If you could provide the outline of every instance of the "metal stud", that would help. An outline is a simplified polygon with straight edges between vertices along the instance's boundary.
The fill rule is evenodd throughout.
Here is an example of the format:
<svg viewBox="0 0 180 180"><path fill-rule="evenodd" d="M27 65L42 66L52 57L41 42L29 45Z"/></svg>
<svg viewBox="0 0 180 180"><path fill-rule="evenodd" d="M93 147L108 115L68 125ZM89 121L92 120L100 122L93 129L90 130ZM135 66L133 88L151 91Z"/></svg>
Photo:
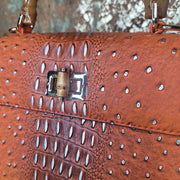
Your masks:
<svg viewBox="0 0 180 180"><path fill-rule="evenodd" d="M22 139L21 144L24 145L25 143L24 139L23 141Z"/></svg>
<svg viewBox="0 0 180 180"><path fill-rule="evenodd" d="M36 126L36 131L38 131L40 126L40 120L38 118Z"/></svg>
<svg viewBox="0 0 180 180"><path fill-rule="evenodd" d="M126 170L125 173L127 175L129 175L129 170Z"/></svg>
<svg viewBox="0 0 180 180"><path fill-rule="evenodd" d="M82 136L81 144L84 145L85 141L85 131L83 131Z"/></svg>
<svg viewBox="0 0 180 180"><path fill-rule="evenodd" d="M164 89L164 85L162 84L160 84L158 89L160 90L158 91L162 91Z"/></svg>
<svg viewBox="0 0 180 180"><path fill-rule="evenodd" d="M105 132L106 123L102 123L102 132Z"/></svg>
<svg viewBox="0 0 180 180"><path fill-rule="evenodd" d="M44 51L44 54L47 55L49 51L50 46L51 45L47 44Z"/></svg>
<svg viewBox="0 0 180 180"><path fill-rule="evenodd" d="M76 154L76 162L78 162L80 158L80 151L79 148Z"/></svg>
<svg viewBox="0 0 180 180"><path fill-rule="evenodd" d="M116 52L115 51L112 53L112 57L115 57L116 56Z"/></svg>
<svg viewBox="0 0 180 180"><path fill-rule="evenodd" d="M72 175L72 165L69 169L68 176L69 179Z"/></svg>
<svg viewBox="0 0 180 180"><path fill-rule="evenodd" d="M41 67L41 73L44 73L45 67L45 62L42 62Z"/></svg>
<svg viewBox="0 0 180 180"><path fill-rule="evenodd" d="M58 135L60 132L60 124L61 123L57 122L56 129L56 134Z"/></svg>
<svg viewBox="0 0 180 180"><path fill-rule="evenodd" d="M68 154L69 146L67 144L65 148L64 157L66 158Z"/></svg>
<svg viewBox="0 0 180 180"><path fill-rule="evenodd" d="M81 171L79 175L79 180L82 180L83 175L83 171Z"/></svg>
<svg viewBox="0 0 180 180"><path fill-rule="evenodd" d="M141 107L141 104L139 100L137 103L136 101L136 107L139 108Z"/></svg>
<svg viewBox="0 0 180 180"><path fill-rule="evenodd" d="M91 147L95 146L94 145L94 136L93 134L91 141Z"/></svg>
<svg viewBox="0 0 180 180"><path fill-rule="evenodd" d="M85 42L84 47L84 58L87 54L87 51L88 47L87 42Z"/></svg>
<svg viewBox="0 0 180 180"><path fill-rule="evenodd" d="M57 49L57 56L59 56L61 49L61 45L59 45Z"/></svg>
<svg viewBox="0 0 180 180"><path fill-rule="evenodd" d="M148 66L146 70L147 74L151 73L152 71L152 70L151 66Z"/></svg>
<svg viewBox="0 0 180 180"><path fill-rule="evenodd" d="M39 145L39 137L37 137L36 140L36 146L38 149Z"/></svg>
<svg viewBox="0 0 180 180"><path fill-rule="evenodd" d="M157 121L155 120L153 120L152 124L155 125L157 124Z"/></svg>
<svg viewBox="0 0 180 180"><path fill-rule="evenodd" d="M32 95L31 98L31 106L35 105L34 104L34 95Z"/></svg>
<svg viewBox="0 0 180 180"><path fill-rule="evenodd" d="M165 37L164 39L163 37L161 40L161 43L165 43L166 41Z"/></svg>
<svg viewBox="0 0 180 180"><path fill-rule="evenodd" d="M124 74L125 77L127 77L129 73L128 71L125 71Z"/></svg>
<svg viewBox="0 0 180 180"><path fill-rule="evenodd" d="M89 163L89 154L87 154L85 164L86 168L87 167Z"/></svg>
<svg viewBox="0 0 180 180"><path fill-rule="evenodd" d="M129 92L129 88L126 88L125 91L126 94L130 93Z"/></svg>
<svg viewBox="0 0 180 180"><path fill-rule="evenodd" d="M48 144L47 143L47 139L45 137L44 142L44 149L46 152Z"/></svg>
<svg viewBox="0 0 180 180"><path fill-rule="evenodd" d="M87 105L85 104L83 104L83 115L86 116L87 114Z"/></svg>
<svg viewBox="0 0 180 180"><path fill-rule="evenodd" d="M72 138L73 132L73 127L71 125L69 132L69 138Z"/></svg>
<svg viewBox="0 0 180 180"><path fill-rule="evenodd" d="M168 151L166 150L164 150L163 154L166 155L168 154Z"/></svg>
<svg viewBox="0 0 180 180"><path fill-rule="evenodd" d="M39 102L39 108L42 108L43 98L44 97L40 97Z"/></svg>
<svg viewBox="0 0 180 180"><path fill-rule="evenodd" d="M108 155L108 160L111 160L112 156L110 155Z"/></svg>
<svg viewBox="0 0 180 180"><path fill-rule="evenodd" d="M37 78L35 84L35 90L37 90L39 86L39 80L40 82L39 78Z"/></svg>
<svg viewBox="0 0 180 180"><path fill-rule="evenodd" d="M163 166L161 164L158 169L159 169L160 172L163 168Z"/></svg>
<svg viewBox="0 0 180 180"><path fill-rule="evenodd" d="M86 120L84 119L81 120L81 125L85 125L84 124Z"/></svg>
<svg viewBox="0 0 180 180"><path fill-rule="evenodd" d="M106 111L107 110L107 106L104 104L103 106L103 110Z"/></svg>
<svg viewBox="0 0 180 180"><path fill-rule="evenodd" d="M65 102L63 101L61 105L61 110L63 114L64 112L65 106Z"/></svg>
<svg viewBox="0 0 180 180"><path fill-rule="evenodd" d="M144 160L147 161L148 161L149 157L147 156L145 156Z"/></svg>
<svg viewBox="0 0 180 180"><path fill-rule="evenodd" d="M77 112L77 103L75 101L73 104L73 113L76 114Z"/></svg>
<svg viewBox="0 0 180 180"><path fill-rule="evenodd" d="M140 143L141 143L141 138L138 138L137 142Z"/></svg>
<svg viewBox="0 0 180 180"><path fill-rule="evenodd" d="M46 158L47 157L43 156L43 169L46 165Z"/></svg>
<svg viewBox="0 0 180 180"><path fill-rule="evenodd" d="M99 50L97 54L99 57L101 54L101 50Z"/></svg>
<svg viewBox="0 0 180 180"><path fill-rule="evenodd" d="M175 48L173 49L172 50L172 54L176 54L177 53L177 49Z"/></svg>
<svg viewBox="0 0 180 180"><path fill-rule="evenodd" d="M92 128L94 128L96 123L95 121L92 121Z"/></svg>
<svg viewBox="0 0 180 180"><path fill-rule="evenodd" d="M111 140L109 143L109 146L112 146L113 144L113 142Z"/></svg>
<svg viewBox="0 0 180 180"><path fill-rule="evenodd" d="M58 68L56 63L54 66L54 71L57 71Z"/></svg>
<svg viewBox="0 0 180 180"><path fill-rule="evenodd" d="M123 150L124 148L124 144L121 144L120 149Z"/></svg>
<svg viewBox="0 0 180 180"><path fill-rule="evenodd" d="M51 99L50 106L50 110L52 111L53 110L54 100L55 99Z"/></svg>
<svg viewBox="0 0 180 180"><path fill-rule="evenodd" d="M71 49L71 57L72 55L73 57L75 48L74 44L72 44Z"/></svg>
<svg viewBox="0 0 180 180"><path fill-rule="evenodd" d="M133 153L133 158L136 158L137 154L135 153Z"/></svg>
<svg viewBox="0 0 180 180"><path fill-rule="evenodd" d="M105 89L103 85L101 88L101 92L104 92Z"/></svg>
<svg viewBox="0 0 180 180"><path fill-rule="evenodd" d="M160 142L162 139L162 137L160 136L156 139Z"/></svg>
<svg viewBox="0 0 180 180"><path fill-rule="evenodd" d="M54 169L55 161L56 160L52 159L51 164L51 170L53 170Z"/></svg>
<svg viewBox="0 0 180 180"><path fill-rule="evenodd" d="M177 147L178 146L180 145L180 140L177 140L176 143Z"/></svg>
<svg viewBox="0 0 180 180"><path fill-rule="evenodd" d="M59 173L62 174L63 168L63 163L61 163L60 166Z"/></svg>
<svg viewBox="0 0 180 180"><path fill-rule="evenodd" d="M133 60L137 60L138 58L137 54L136 53L133 57Z"/></svg>
<svg viewBox="0 0 180 180"><path fill-rule="evenodd" d="M47 133L48 129L48 122L49 121L45 120L44 132Z"/></svg>
<svg viewBox="0 0 180 180"><path fill-rule="evenodd" d="M25 60L22 64L24 67L26 65L26 61Z"/></svg>
<svg viewBox="0 0 180 180"><path fill-rule="evenodd" d="M126 161L125 163L125 160L122 160L121 163L123 165L125 165Z"/></svg>
<svg viewBox="0 0 180 180"><path fill-rule="evenodd" d="M116 71L114 74L114 78L117 79L118 77L118 73Z"/></svg>
<svg viewBox="0 0 180 180"><path fill-rule="evenodd" d="M150 178L150 173L146 173L145 177L146 175L146 178Z"/></svg>
<svg viewBox="0 0 180 180"><path fill-rule="evenodd" d="M121 118L120 114L117 114L117 119L120 120Z"/></svg>
<svg viewBox="0 0 180 180"><path fill-rule="evenodd" d="M39 155L35 154L34 164L36 165L38 160L38 156Z"/></svg>
<svg viewBox="0 0 180 180"><path fill-rule="evenodd" d="M57 151L57 139L54 144L54 153L58 152Z"/></svg>
<svg viewBox="0 0 180 180"><path fill-rule="evenodd" d="M109 170L109 175L112 175L113 171L112 173L112 170Z"/></svg>
<svg viewBox="0 0 180 180"><path fill-rule="evenodd" d="M122 134L125 134L125 130L123 128L121 131Z"/></svg>

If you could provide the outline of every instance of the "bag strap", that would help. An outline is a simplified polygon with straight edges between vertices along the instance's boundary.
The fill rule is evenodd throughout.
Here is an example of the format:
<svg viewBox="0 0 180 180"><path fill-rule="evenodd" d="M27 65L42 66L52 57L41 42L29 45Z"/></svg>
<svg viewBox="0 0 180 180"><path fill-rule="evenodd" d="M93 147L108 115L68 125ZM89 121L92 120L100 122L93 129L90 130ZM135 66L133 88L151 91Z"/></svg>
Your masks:
<svg viewBox="0 0 180 180"><path fill-rule="evenodd" d="M14 28L10 28L9 31L11 33L23 34L24 33L31 33L35 25L37 14L37 10L36 12L37 6L37 1L39 0L23 0L23 3L20 14L17 24Z"/></svg>

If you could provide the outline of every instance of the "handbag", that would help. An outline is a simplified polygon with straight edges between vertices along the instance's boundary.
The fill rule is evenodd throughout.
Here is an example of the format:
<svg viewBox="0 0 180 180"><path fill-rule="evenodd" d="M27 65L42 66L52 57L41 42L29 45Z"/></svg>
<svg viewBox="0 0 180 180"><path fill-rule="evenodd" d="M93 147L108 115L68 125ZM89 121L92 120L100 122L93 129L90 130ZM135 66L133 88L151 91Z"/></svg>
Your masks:
<svg viewBox="0 0 180 180"><path fill-rule="evenodd" d="M154 10L154 23L151 27L152 32L161 32L162 34L152 33L53 33L40 34L30 33L34 26L36 13L33 8L29 17L32 21L25 22L25 16L21 14L17 26L9 30L19 34L0 38L0 141L0 173L1 179L34 180L85 179L147 179L160 180L171 179L176 180L180 179L180 83L180 43L180 34L163 34L165 24L158 21ZM36 1L32 1L33 5L24 1L24 9L28 10L27 6L31 8L36 6ZM153 2L153 7L157 10L157 4Z"/></svg>

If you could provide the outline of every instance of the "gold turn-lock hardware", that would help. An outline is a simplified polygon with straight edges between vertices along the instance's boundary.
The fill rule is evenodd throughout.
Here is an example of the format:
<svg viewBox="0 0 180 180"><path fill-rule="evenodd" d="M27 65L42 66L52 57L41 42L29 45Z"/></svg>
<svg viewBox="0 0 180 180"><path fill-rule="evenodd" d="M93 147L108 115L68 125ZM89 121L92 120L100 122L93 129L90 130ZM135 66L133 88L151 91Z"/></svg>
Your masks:
<svg viewBox="0 0 180 180"><path fill-rule="evenodd" d="M59 100L70 99L84 100L86 93L86 87L87 75L84 73L76 73L71 71L67 72L69 71L65 68L61 68L60 71L48 71L47 82L46 96L57 97Z"/></svg>

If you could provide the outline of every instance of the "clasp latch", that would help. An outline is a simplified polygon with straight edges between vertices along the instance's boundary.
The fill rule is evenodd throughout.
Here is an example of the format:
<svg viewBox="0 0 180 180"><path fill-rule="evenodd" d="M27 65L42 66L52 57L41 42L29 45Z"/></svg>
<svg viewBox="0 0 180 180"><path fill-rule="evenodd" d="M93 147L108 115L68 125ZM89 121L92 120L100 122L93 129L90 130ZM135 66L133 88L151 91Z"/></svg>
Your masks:
<svg viewBox="0 0 180 180"><path fill-rule="evenodd" d="M69 99L84 100L86 93L86 88L87 74L83 73L68 72L66 68L61 68L59 72L55 71L52 71L48 72L47 81L47 85L46 94L47 96L56 97L60 100Z"/></svg>

